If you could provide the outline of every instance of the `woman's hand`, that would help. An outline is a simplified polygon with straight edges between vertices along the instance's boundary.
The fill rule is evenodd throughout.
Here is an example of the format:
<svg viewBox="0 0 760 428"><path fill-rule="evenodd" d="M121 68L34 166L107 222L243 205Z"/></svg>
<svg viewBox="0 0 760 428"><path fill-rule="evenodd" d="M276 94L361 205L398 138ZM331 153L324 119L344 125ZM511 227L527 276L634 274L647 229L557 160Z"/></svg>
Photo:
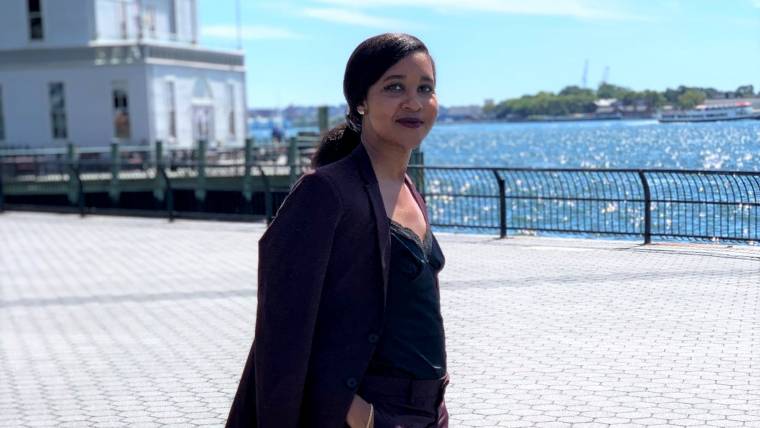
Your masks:
<svg viewBox="0 0 760 428"><path fill-rule="evenodd" d="M368 426L368 422L370 415L370 404L368 403L358 395L355 394L347 415L346 420L347 424L352 428L365 428Z"/></svg>

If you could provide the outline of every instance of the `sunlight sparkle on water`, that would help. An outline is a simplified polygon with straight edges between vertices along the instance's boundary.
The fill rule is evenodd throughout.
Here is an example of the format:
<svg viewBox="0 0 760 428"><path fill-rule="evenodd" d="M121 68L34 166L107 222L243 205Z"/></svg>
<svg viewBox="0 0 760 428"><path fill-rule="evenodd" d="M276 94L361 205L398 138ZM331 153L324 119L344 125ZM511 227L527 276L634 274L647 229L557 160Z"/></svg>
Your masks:
<svg viewBox="0 0 760 428"><path fill-rule="evenodd" d="M651 120L639 121L604 121L561 123L505 123L437 124L422 146L425 156L425 163L429 165L451 165L562 168L642 168L736 170L760 171L760 157L755 155L760 149L760 121L749 121L679 124L661 124Z"/></svg>

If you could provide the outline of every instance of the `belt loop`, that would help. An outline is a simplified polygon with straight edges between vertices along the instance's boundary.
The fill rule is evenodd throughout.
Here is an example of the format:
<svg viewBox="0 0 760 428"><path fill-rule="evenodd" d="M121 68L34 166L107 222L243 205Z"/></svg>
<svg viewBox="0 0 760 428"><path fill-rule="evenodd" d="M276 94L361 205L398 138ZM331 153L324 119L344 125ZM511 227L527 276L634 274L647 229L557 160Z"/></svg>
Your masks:
<svg viewBox="0 0 760 428"><path fill-rule="evenodd" d="M416 389L415 388L415 384L413 379L407 379L407 387L406 385L407 391L407 397L406 399L407 403L413 403L415 398Z"/></svg>

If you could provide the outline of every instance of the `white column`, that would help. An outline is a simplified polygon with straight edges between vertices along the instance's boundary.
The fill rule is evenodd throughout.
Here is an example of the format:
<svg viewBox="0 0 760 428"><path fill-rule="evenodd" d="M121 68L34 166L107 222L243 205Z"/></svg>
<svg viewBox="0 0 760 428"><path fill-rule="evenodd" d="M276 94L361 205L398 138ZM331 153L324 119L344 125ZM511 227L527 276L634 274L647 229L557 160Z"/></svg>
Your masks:
<svg viewBox="0 0 760 428"><path fill-rule="evenodd" d="M143 37L144 18L143 13L143 7L142 0L137 0L137 35L138 41L142 41Z"/></svg>
<svg viewBox="0 0 760 428"><path fill-rule="evenodd" d="M193 44L197 44L198 39L197 36L197 28L198 24L197 17L197 0L190 0L191 10L191 30L192 34L191 35Z"/></svg>

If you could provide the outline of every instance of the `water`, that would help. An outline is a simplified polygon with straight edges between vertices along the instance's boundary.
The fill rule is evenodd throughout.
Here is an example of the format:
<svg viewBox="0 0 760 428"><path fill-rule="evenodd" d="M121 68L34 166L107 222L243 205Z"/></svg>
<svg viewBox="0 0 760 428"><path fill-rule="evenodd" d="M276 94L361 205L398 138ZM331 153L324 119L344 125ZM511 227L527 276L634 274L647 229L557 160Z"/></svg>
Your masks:
<svg viewBox="0 0 760 428"><path fill-rule="evenodd" d="M603 168L747 171L760 171L760 121L664 124L651 120L537 123L493 123L437 124L422 145L427 166L529 167L598 169ZM546 173L502 172L501 177L505 180L507 225L511 232L526 233L539 230L546 234L581 235L600 232L614 236L641 236L645 229L643 188L638 173ZM647 175L652 196L651 215L651 233L661 237L722 237L757 240L760 236L760 206L756 206L760 183L757 177L710 176L654 173ZM455 173L439 170L426 170L425 189L428 194L428 206L433 224L447 225L436 229L492 233L499 225L499 205L497 184L491 171L481 170Z"/></svg>
<svg viewBox="0 0 760 428"><path fill-rule="evenodd" d="M458 124L438 124L423 144L426 165L450 165L559 168L608 168L745 171L760 171L760 121L666 124L650 121L593 121L593 122ZM645 226L643 196L638 175L541 174L502 173L506 183L508 228L521 230L564 231L569 234L591 231L619 234L642 235ZM760 207L755 206L759 182L757 177L680 176L648 174L653 202L651 209L651 232L661 237L716 236L756 240L760 235ZM497 225L496 200L475 201L471 198L431 201L431 210L440 223L466 225ZM465 177L426 177L428 187L450 187L466 193L473 189L480 194L493 194L495 184L484 173ZM706 201L733 201L729 204L703 203Z"/></svg>
<svg viewBox="0 0 760 428"><path fill-rule="evenodd" d="M651 168L760 171L760 120L748 121L670 124L661 124L652 120L642 121L596 121L582 122L437 124L423 143L426 165L439 165L568 168Z"/></svg>
<svg viewBox="0 0 760 428"><path fill-rule="evenodd" d="M569 168L650 168L760 171L760 120L751 121L669 124L661 124L654 120L537 123L494 123L436 124L422 145L427 165L434 165ZM250 131L256 139L271 139L271 132L265 128ZM288 128L285 136L294 136L299 130L316 132L316 128Z"/></svg>

